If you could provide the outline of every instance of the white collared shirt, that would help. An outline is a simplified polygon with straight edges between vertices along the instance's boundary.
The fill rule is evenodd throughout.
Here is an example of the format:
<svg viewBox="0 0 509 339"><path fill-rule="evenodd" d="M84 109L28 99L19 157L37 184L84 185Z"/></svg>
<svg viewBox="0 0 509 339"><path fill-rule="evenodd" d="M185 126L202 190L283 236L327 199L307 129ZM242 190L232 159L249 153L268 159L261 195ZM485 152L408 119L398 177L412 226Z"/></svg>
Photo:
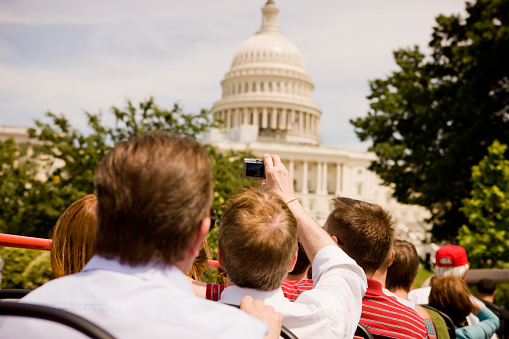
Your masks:
<svg viewBox="0 0 509 339"><path fill-rule="evenodd" d="M337 246L328 246L321 249L316 255L313 262L313 272L314 289L304 292L292 303L285 297L281 289L267 292L234 286L227 287L221 294L221 303L238 305L243 296L249 295L256 299L262 299L266 305L270 305L284 316L283 325L293 332L299 339L314 338L352 338L359 322L362 309L362 299L367 289L367 280L363 270Z"/></svg>
<svg viewBox="0 0 509 339"><path fill-rule="evenodd" d="M117 338L262 338L266 335L267 329L264 323L235 308L196 297L184 274L177 268L173 266L165 268L159 265L152 265L133 267L121 264L117 261L94 256L81 272L53 280L36 289L19 302L40 304L64 309L82 316L105 329ZM55 325L22 319L10 320L0 323L0 337L53 338L60 337L67 339L71 333L66 329L65 335L59 336Z"/></svg>

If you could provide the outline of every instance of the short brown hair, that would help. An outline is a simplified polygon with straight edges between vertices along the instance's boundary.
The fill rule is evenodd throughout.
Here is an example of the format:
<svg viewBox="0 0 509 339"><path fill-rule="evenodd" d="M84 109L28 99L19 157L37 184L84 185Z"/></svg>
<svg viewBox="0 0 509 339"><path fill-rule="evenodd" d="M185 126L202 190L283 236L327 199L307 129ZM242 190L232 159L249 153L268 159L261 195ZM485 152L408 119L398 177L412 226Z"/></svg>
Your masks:
<svg viewBox="0 0 509 339"><path fill-rule="evenodd" d="M63 276L79 272L92 257L92 249L96 228L96 216L97 196L90 194L72 203L59 218L51 232L51 236L52 242L50 247L51 263L53 272L56 278Z"/></svg>
<svg viewBox="0 0 509 339"><path fill-rule="evenodd" d="M400 289L409 292L419 270L419 258L415 246L408 241L396 239L394 243L393 248L395 252L395 256L392 265L388 267L386 279L386 288L393 292L394 291Z"/></svg>
<svg viewBox="0 0 509 339"><path fill-rule="evenodd" d="M378 205L343 197L335 197L333 200L334 207L328 218L326 223L328 233L336 237L343 250L363 268L366 273L373 273L377 270L388 266L390 260L395 231L391 216L388 212Z"/></svg>
<svg viewBox="0 0 509 339"><path fill-rule="evenodd" d="M296 220L286 204L277 195L252 187L242 189L242 190L226 202L220 222L218 237L218 246L221 252L226 273L233 283L238 286L266 291L271 291L280 287L287 274L294 255L297 250L297 225Z"/></svg>
<svg viewBox="0 0 509 339"><path fill-rule="evenodd" d="M210 165L207 152L198 142L190 138L160 132L128 138L130 140L118 142L99 165L95 179L98 196L98 228L95 245L95 253L109 259L118 259L121 263L133 266L146 264L154 259L163 264L169 265L183 259L184 250L188 247L192 235L200 225L201 220L209 215L212 199L212 187Z"/></svg>
<svg viewBox="0 0 509 339"><path fill-rule="evenodd" d="M431 281L431 291L429 297L429 305L438 309L447 314L453 321L456 326L460 326L465 322L466 318L471 312L472 306L470 298L471 294L466 283L463 279L453 276L448 276L444 277L434 277Z"/></svg>

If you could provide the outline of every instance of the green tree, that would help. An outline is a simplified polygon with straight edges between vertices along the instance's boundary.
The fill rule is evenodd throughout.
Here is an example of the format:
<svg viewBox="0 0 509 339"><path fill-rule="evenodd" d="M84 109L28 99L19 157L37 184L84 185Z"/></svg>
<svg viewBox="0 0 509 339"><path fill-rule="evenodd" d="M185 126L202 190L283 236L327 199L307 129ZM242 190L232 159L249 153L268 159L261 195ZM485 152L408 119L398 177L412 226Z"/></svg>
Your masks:
<svg viewBox="0 0 509 339"><path fill-rule="evenodd" d="M2 273L1 289L15 288L20 289L24 288L24 273L26 269L34 259L43 254L43 252L38 250L25 249L2 247L0 247L0 252L5 264Z"/></svg>
<svg viewBox="0 0 509 339"><path fill-rule="evenodd" d="M22 234L23 230L30 232L36 231L39 220L36 210L31 202L37 201L39 195L44 188L40 180L36 179L39 172L39 168L40 160L33 155L33 150L31 146L27 144L16 144L12 138L5 141L0 141L0 199L2 207L0 210L0 232L5 233ZM41 205L45 203L41 201Z"/></svg>
<svg viewBox="0 0 509 339"><path fill-rule="evenodd" d="M372 140L370 150L375 152L379 159L369 167L381 177L385 184L394 187L394 195L400 202L422 205L430 211L432 216L429 221L433 223L433 235L435 239L454 241L460 225L467 223L465 217L460 210L462 201L471 191L470 168L481 160L487 147L496 139L509 143L509 62L509 0L480 0L465 5L469 16L465 19L458 16L437 16L430 46L433 52L428 58L417 47L395 51L394 56L399 69L384 79L377 79L370 82L371 93L368 97L371 109L366 117L350 120L360 140Z"/></svg>
<svg viewBox="0 0 509 339"><path fill-rule="evenodd" d="M488 149L488 155L476 165L472 167L472 177L473 187L469 198L463 199L463 206L462 210L469 222L469 226L463 225L460 229L458 237L459 244L464 247L468 254L472 268L509 268L509 162L504 155L507 149L507 145L502 145L497 139Z"/></svg>

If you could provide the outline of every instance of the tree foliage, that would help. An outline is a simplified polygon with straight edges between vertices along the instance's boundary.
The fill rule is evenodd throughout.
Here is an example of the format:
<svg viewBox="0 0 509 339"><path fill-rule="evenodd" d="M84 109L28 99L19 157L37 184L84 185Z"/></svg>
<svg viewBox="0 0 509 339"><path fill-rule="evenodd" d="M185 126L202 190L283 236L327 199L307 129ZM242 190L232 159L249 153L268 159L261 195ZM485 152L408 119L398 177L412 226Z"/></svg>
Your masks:
<svg viewBox="0 0 509 339"><path fill-rule="evenodd" d="M459 16L438 16L430 44L432 55L427 57L416 47L394 51L394 58L399 69L386 78L370 81L370 109L366 117L350 120L360 140L373 140L371 149L379 158L369 167L381 177L385 184L394 187L394 196L401 202L421 205L430 210L434 239L454 241L459 227L467 222L461 210L461 202L471 191L470 168L481 160L487 147L497 138L505 143L509 142L509 27L509 0L479 0L472 4L466 3L468 16L465 20Z"/></svg>
<svg viewBox="0 0 509 339"><path fill-rule="evenodd" d="M461 226L458 237L459 244L464 247L468 254L470 262L473 268L509 268L508 258L509 254L509 162L504 155L507 149L507 145L502 145L497 139L488 149L488 154L479 164L472 167L472 177L473 187L469 198L463 199L463 211L470 224Z"/></svg>

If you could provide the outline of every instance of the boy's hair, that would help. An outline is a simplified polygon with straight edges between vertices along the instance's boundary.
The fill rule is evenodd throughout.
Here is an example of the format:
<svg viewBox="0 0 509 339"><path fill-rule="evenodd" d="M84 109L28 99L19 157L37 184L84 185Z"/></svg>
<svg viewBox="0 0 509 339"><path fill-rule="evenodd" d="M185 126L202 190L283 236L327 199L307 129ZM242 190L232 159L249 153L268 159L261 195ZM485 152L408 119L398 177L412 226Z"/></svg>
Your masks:
<svg viewBox="0 0 509 339"><path fill-rule="evenodd" d="M379 269L384 269L388 266L391 256L391 252L395 234L395 229L390 214L378 205L343 197L335 197L333 200L334 207L328 218L326 223L328 233L336 237L342 249L363 268L367 274L372 273Z"/></svg>
<svg viewBox="0 0 509 339"><path fill-rule="evenodd" d="M409 292L419 270L419 258L416 249L413 244L407 241L397 239L394 243L393 248L395 255L392 265L388 267L386 279L386 288L391 291L401 289L407 292Z"/></svg>
<svg viewBox="0 0 509 339"><path fill-rule="evenodd" d="M286 204L276 195L251 187L242 190L226 202L220 222L218 237L218 246L222 256L222 260L226 273L232 282L238 286L260 290L269 291L279 288L286 277L297 248L297 222Z"/></svg>

